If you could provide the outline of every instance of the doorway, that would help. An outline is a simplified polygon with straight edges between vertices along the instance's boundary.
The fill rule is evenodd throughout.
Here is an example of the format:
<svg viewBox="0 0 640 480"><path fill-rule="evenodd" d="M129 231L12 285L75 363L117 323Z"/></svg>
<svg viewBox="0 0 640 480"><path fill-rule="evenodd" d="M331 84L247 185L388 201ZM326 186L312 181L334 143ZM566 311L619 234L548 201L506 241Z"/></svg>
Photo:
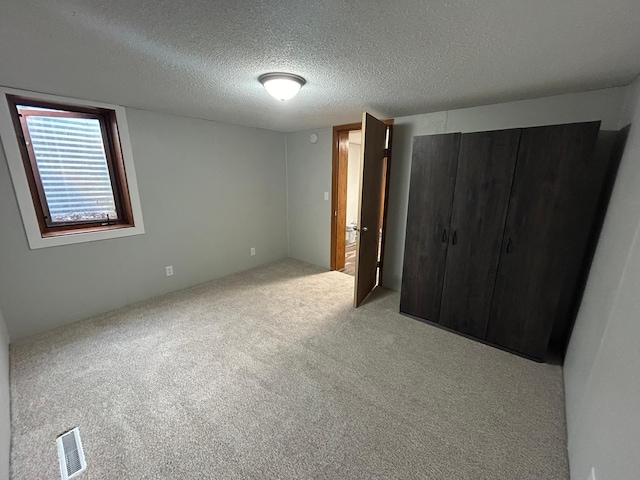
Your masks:
<svg viewBox="0 0 640 480"><path fill-rule="evenodd" d="M362 174L360 161L362 137L362 130L353 130L348 132L347 162L346 183L346 217L345 250L344 267L339 271L355 277L356 257L356 248L357 244L356 240L360 190L360 178Z"/></svg>
<svg viewBox="0 0 640 480"><path fill-rule="evenodd" d="M332 203L331 242L331 254L330 265L332 270L336 270L352 276L356 275L358 237L362 232L358 232L358 221L360 217L360 204L362 189L364 157L362 131L362 122L333 127ZM384 262L384 242L386 231L386 213L387 209L391 142L393 120L387 120L383 122L386 127L385 149L381 188L381 199L378 225L374 228L377 239L378 252L377 283L379 283Z"/></svg>

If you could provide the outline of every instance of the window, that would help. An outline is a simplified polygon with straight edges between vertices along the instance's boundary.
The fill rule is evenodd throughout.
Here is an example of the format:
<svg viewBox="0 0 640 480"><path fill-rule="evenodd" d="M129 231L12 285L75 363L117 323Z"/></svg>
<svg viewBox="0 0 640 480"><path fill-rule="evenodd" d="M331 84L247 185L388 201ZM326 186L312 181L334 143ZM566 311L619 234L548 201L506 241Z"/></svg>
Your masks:
<svg viewBox="0 0 640 480"><path fill-rule="evenodd" d="M6 89L0 89L7 102L0 102L0 131L25 228L31 248L37 248L133 235L144 233L125 111L122 107Z"/></svg>
<svg viewBox="0 0 640 480"><path fill-rule="evenodd" d="M8 95L8 99L38 220L42 236L67 234L79 231L128 227L133 225L126 175L119 144L116 118L114 110L61 105Z"/></svg>

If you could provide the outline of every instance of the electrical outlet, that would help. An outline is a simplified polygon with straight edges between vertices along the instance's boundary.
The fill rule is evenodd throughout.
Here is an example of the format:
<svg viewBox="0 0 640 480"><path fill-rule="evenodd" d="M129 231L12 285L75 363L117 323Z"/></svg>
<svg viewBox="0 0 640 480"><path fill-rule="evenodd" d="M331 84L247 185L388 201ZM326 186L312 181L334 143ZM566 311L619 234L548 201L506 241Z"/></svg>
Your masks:
<svg viewBox="0 0 640 480"><path fill-rule="evenodd" d="M165 267L166 271L166 276L172 276L174 274L173 270L173 266L171 265Z"/></svg>
<svg viewBox="0 0 640 480"><path fill-rule="evenodd" d="M324 200L327 201L329 200L329 192L324 192Z"/></svg>
<svg viewBox="0 0 640 480"><path fill-rule="evenodd" d="M592 467L590 473L590 474L587 480L596 480L596 474L595 469L596 468Z"/></svg>
<svg viewBox="0 0 640 480"><path fill-rule="evenodd" d="M250 252L251 256L255 256L256 255L256 251L255 247L252 247L250 250Z"/></svg>

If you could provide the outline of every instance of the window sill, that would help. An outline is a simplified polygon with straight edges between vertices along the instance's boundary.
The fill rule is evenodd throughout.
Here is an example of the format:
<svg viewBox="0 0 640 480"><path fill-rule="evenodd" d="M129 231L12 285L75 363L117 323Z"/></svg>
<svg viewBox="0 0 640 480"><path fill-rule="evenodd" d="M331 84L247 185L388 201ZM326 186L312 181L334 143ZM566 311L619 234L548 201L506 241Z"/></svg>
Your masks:
<svg viewBox="0 0 640 480"><path fill-rule="evenodd" d="M114 225L94 226L90 227L80 228L72 228L61 230L54 230L41 233L43 238L48 238L89 233L93 233L129 228L134 228L135 226L131 224L116 224Z"/></svg>
<svg viewBox="0 0 640 480"><path fill-rule="evenodd" d="M50 247L67 245L125 237L145 234L144 227L122 225L117 226L97 227L94 229L90 229L53 232L46 233L38 238L29 235L29 244L31 249L36 249Z"/></svg>

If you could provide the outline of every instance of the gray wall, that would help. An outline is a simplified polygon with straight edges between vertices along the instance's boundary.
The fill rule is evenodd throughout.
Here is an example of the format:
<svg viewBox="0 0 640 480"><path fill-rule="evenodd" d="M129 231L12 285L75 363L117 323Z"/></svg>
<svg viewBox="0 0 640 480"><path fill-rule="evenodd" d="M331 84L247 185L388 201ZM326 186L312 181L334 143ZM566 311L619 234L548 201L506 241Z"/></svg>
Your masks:
<svg viewBox="0 0 640 480"><path fill-rule="evenodd" d="M9 337L1 310L0 313L0 478L5 479L9 479L11 434L10 421L10 393L9 370Z"/></svg>
<svg viewBox="0 0 640 480"><path fill-rule="evenodd" d="M317 130L286 133L289 237L289 255L288 256L329 269L330 263L331 200L324 200L324 192L331 192L332 154L332 128L325 128ZM315 133L319 136L316 145L310 142L310 133Z"/></svg>
<svg viewBox="0 0 640 480"><path fill-rule="evenodd" d="M541 125L601 120L603 129L617 129L627 89L622 87L574 94L528 100L399 118L395 119L389 195L388 223L385 252L385 260L382 285L395 290L400 290L402 271L410 173L412 140L413 136L440 133L481 131Z"/></svg>
<svg viewBox="0 0 640 480"><path fill-rule="evenodd" d="M614 479L618 480L635 479L640 477L640 359L640 101L640 86L638 82L630 92L627 109L621 123L633 123L616 182L579 313L569 346L564 367L571 479L585 480L591 467L595 467L598 480Z"/></svg>
<svg viewBox="0 0 640 480"><path fill-rule="evenodd" d="M127 113L146 231L144 235L36 250L29 250L4 156L0 154L0 302L11 338L15 339L155 296L287 257L286 229L285 134L201 120L128 109ZM174 277L165 277L165 265L174 265ZM256 247L256 256L250 257L250 247Z"/></svg>

